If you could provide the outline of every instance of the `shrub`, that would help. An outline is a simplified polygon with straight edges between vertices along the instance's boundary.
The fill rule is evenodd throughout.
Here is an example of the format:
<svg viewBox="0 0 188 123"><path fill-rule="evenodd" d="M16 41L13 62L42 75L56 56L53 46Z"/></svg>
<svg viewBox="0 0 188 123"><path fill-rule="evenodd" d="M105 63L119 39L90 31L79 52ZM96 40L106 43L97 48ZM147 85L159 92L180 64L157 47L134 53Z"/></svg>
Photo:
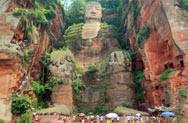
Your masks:
<svg viewBox="0 0 188 123"><path fill-rule="evenodd" d="M13 94L11 100L12 98L12 108L11 109L12 113L17 114L25 113L26 111L26 110L30 109L31 100L30 99L28 95L25 95L23 96L15 94L14 96Z"/></svg>
<svg viewBox="0 0 188 123"><path fill-rule="evenodd" d="M144 24L142 28L140 30L136 39L137 45L140 46L141 41L145 39L148 39L150 34L151 26L148 24Z"/></svg>
<svg viewBox="0 0 188 123"><path fill-rule="evenodd" d="M123 107L131 108L130 104L129 104L125 102L123 103L122 104Z"/></svg>
<svg viewBox="0 0 188 123"><path fill-rule="evenodd" d="M187 92L184 90L179 90L179 93L181 97L187 98Z"/></svg>
<svg viewBox="0 0 188 123"><path fill-rule="evenodd" d="M183 9L188 11L188 0L178 0L180 4L180 7Z"/></svg>
<svg viewBox="0 0 188 123"><path fill-rule="evenodd" d="M27 113L22 114L20 118L21 119L18 119L17 123L34 123L33 118L33 112L28 110L28 111L25 112Z"/></svg>
<svg viewBox="0 0 188 123"><path fill-rule="evenodd" d="M33 89L34 92L37 96L42 95L45 93L45 87L43 85L42 86L40 81L35 81L31 80Z"/></svg>
<svg viewBox="0 0 188 123"><path fill-rule="evenodd" d="M85 86L81 81L79 78L75 79L73 82L73 86L74 92L75 94L79 94L80 90L81 89L85 88Z"/></svg>
<svg viewBox="0 0 188 123"><path fill-rule="evenodd" d="M168 78L168 74L173 71L175 71L175 69L170 68L168 69L159 76L158 80L159 82L167 79Z"/></svg>
<svg viewBox="0 0 188 123"><path fill-rule="evenodd" d="M136 94L136 99L141 100L139 101L143 101L143 95L144 89L141 84L141 82L143 78L143 75L144 77L143 71L136 71L135 73L134 71L134 76L135 82L132 86L135 88Z"/></svg>
<svg viewBox="0 0 188 123"><path fill-rule="evenodd" d="M90 75L93 74L98 71L98 70L97 66L93 65L90 65L87 69L86 73L85 71L86 75Z"/></svg>

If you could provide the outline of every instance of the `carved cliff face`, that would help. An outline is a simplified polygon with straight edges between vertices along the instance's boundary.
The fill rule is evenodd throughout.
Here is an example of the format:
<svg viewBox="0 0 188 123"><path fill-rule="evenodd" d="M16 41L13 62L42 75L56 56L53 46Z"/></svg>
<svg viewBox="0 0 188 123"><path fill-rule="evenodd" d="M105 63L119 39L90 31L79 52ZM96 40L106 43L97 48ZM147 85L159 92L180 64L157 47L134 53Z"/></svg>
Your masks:
<svg viewBox="0 0 188 123"><path fill-rule="evenodd" d="M54 73L55 76L58 77L67 77L71 79L71 78L73 74L72 74L74 70L74 65L73 60L71 55L67 54L63 53L65 52L58 51L57 52L53 52L51 55L51 63L49 67L51 72Z"/></svg>
<svg viewBox="0 0 188 123"><path fill-rule="evenodd" d="M102 15L101 9L102 11L102 9L100 4L96 2L90 2L86 5L85 14L85 23L82 30L82 38L85 39L90 39L95 38L98 34L99 29L100 31L100 22Z"/></svg>
<svg viewBox="0 0 188 123"><path fill-rule="evenodd" d="M100 22L100 20L102 16L102 9L100 4L96 2L90 2L86 5L85 14L85 19L86 23L91 21L92 23L95 22Z"/></svg>
<svg viewBox="0 0 188 123"><path fill-rule="evenodd" d="M135 96L134 91L129 85L133 84L134 82L134 78L132 72L132 62L131 57L129 54L129 53L121 51L115 51L111 53L109 59L109 64L107 72L110 74L108 78L108 82L110 83L106 90L106 99L108 100L107 105L107 106L111 107L112 106L116 106L121 105L125 102L127 102L132 106L134 102Z"/></svg>
<svg viewBox="0 0 188 123"><path fill-rule="evenodd" d="M72 106L73 99L71 98L73 97L72 92L72 81L74 78L74 73L75 65L73 61L73 57L70 51L68 50L64 50L66 51L55 51L51 53L51 62L49 68L52 73L54 73L54 76L58 79L62 80L62 82L64 83L55 85L52 91L51 100L54 105L58 104L62 104Z"/></svg>

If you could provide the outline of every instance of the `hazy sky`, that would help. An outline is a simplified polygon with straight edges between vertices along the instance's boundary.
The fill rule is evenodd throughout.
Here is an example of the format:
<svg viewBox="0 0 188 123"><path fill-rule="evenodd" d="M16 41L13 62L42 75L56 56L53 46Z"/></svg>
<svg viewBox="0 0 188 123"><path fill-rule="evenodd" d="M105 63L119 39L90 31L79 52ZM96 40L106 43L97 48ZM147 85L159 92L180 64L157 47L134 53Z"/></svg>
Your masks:
<svg viewBox="0 0 188 123"><path fill-rule="evenodd" d="M67 10L70 5L72 0L62 0L63 4L64 4L64 8Z"/></svg>

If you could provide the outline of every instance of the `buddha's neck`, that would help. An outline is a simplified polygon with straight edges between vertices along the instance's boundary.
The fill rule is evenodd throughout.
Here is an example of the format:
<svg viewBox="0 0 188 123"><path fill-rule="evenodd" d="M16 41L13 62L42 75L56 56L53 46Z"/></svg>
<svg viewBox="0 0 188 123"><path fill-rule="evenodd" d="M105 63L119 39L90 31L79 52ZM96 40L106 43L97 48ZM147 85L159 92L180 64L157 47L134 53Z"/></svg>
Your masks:
<svg viewBox="0 0 188 123"><path fill-rule="evenodd" d="M86 19L85 22L85 24L89 24L100 23L100 20L94 19Z"/></svg>

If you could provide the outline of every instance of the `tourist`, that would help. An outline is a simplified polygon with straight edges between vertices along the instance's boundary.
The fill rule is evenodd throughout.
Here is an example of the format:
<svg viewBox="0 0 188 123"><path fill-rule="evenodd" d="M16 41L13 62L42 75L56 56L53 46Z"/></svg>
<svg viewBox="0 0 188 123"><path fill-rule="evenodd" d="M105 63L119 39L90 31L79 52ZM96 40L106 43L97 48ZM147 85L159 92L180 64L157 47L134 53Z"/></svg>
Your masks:
<svg viewBox="0 0 188 123"><path fill-rule="evenodd" d="M111 120L112 123L114 122L114 117L112 117Z"/></svg>
<svg viewBox="0 0 188 123"><path fill-rule="evenodd" d="M128 116L127 114L127 119L128 123L132 122L131 121L129 114Z"/></svg>
<svg viewBox="0 0 188 123"><path fill-rule="evenodd" d="M82 123L82 117L80 117L80 123Z"/></svg>
<svg viewBox="0 0 188 123"><path fill-rule="evenodd" d="M99 115L96 116L97 122L98 123L99 123Z"/></svg>
<svg viewBox="0 0 188 123"><path fill-rule="evenodd" d="M84 117L81 122L82 123L84 123Z"/></svg>
<svg viewBox="0 0 188 123"><path fill-rule="evenodd" d="M77 121L76 120L76 117L74 115L73 117L73 122Z"/></svg>
<svg viewBox="0 0 188 123"><path fill-rule="evenodd" d="M177 120L175 116L172 121L174 122L172 123L177 123Z"/></svg>
<svg viewBox="0 0 188 123"><path fill-rule="evenodd" d="M104 119L104 117L102 115L100 118L101 123L103 123Z"/></svg>
<svg viewBox="0 0 188 123"><path fill-rule="evenodd" d="M58 119L58 123L62 123L62 118L61 115Z"/></svg>
<svg viewBox="0 0 188 123"><path fill-rule="evenodd" d="M92 114L91 119L91 123L93 123L94 119L94 116Z"/></svg>
<svg viewBox="0 0 188 123"><path fill-rule="evenodd" d="M117 116L116 121L117 119L117 123L119 123L119 119L120 121L119 116Z"/></svg>
<svg viewBox="0 0 188 123"><path fill-rule="evenodd" d="M107 119L107 123L110 123L110 119L108 117Z"/></svg>
<svg viewBox="0 0 188 123"><path fill-rule="evenodd" d="M90 123L90 116L87 116L87 122Z"/></svg>
<svg viewBox="0 0 188 123"><path fill-rule="evenodd" d="M39 119L37 114L35 117L35 122L38 123L39 123Z"/></svg>

